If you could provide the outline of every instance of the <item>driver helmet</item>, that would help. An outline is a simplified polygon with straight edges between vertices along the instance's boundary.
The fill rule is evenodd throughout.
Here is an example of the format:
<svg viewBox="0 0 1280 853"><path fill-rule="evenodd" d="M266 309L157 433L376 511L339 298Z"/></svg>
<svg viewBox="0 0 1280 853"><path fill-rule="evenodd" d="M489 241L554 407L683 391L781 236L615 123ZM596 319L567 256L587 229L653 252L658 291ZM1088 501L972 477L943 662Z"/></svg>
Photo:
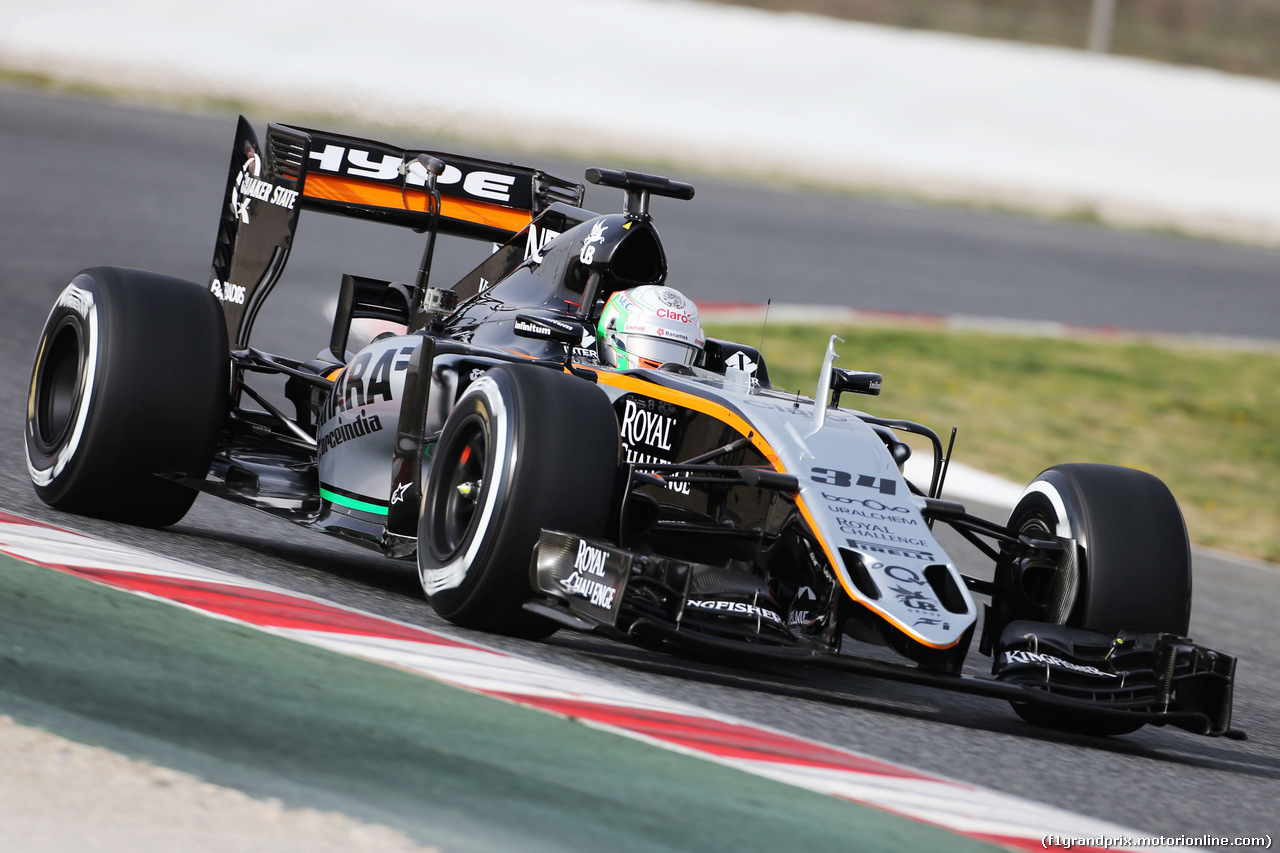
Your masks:
<svg viewBox="0 0 1280 853"><path fill-rule="evenodd" d="M689 366L695 363L705 342L696 305L677 290L666 286L644 285L612 294L605 304L597 329L597 337L601 358L604 363L620 369L655 367L672 362Z"/></svg>

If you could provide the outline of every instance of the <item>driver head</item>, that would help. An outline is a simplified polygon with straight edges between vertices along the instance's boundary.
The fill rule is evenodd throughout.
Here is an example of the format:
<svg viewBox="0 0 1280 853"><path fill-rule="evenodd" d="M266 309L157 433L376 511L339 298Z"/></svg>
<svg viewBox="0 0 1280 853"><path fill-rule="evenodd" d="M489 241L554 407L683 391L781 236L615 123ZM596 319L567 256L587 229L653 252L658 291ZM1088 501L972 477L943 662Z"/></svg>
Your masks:
<svg viewBox="0 0 1280 853"><path fill-rule="evenodd" d="M602 362L620 369L654 367L673 362L688 366L695 363L705 343L696 305L681 293L670 287L655 285L645 285L612 294L605 305L597 329L597 337Z"/></svg>

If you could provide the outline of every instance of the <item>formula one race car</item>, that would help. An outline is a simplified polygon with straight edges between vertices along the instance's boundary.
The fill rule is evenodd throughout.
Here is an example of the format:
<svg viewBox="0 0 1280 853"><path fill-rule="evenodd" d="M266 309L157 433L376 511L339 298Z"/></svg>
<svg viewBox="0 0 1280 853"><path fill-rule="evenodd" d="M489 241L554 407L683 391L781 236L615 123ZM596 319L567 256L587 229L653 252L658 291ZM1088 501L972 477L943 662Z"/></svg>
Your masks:
<svg viewBox="0 0 1280 853"><path fill-rule="evenodd" d="M584 186L533 169L273 124L263 144L243 117L239 122L209 283L199 285L133 269L93 268L77 274L56 301L38 344L25 420L30 474L40 499L58 509L149 526L175 524L203 491L408 560L416 555L422 585L435 611L458 625L535 638L565 628L727 657L827 666L1006 699L1029 722L1080 732L1117 735L1153 722L1210 735L1243 736L1230 726L1235 659L1187 640L1192 567L1184 522L1169 489L1145 472L1099 465L1052 466L1032 481L1006 524L984 520L940 497L950 451L927 426L840 407L841 400L880 393L880 375L836 367L829 343L814 400L772 390L762 353L741 343L702 338L694 304L666 285L667 260L649 211L653 198L692 199L694 187L645 173L589 168L586 180L624 191L624 212L604 216L582 209ZM407 284L343 275L328 349L304 362L251 347L254 319L282 273L302 209L414 228L426 236L421 268ZM449 289L428 281L439 234L494 242L494 253ZM938 521L951 526L995 563L993 580L962 576L932 533ZM930 483L908 481L906 432L933 446ZM978 649L993 658L992 678L961 674L980 619L974 595L986 596ZM389 329L350 353L352 324L372 322ZM284 378L283 400L253 387L258 376ZM866 645L887 646L902 663L855 653Z"/></svg>

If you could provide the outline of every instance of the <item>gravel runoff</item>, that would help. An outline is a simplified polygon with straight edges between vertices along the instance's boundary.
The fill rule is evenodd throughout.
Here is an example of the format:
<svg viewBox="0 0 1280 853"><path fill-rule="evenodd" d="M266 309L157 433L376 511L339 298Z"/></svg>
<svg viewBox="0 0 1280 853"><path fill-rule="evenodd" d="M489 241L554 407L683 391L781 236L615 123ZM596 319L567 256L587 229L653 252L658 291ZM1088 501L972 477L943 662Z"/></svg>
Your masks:
<svg viewBox="0 0 1280 853"><path fill-rule="evenodd" d="M344 853L369 850L390 853L438 853L439 848L421 846L396 829L362 822L338 813L284 807L278 800L257 800L239 791L207 783L193 776L140 761L100 748L74 742L0 716L0 815L4 850L19 853L228 853L267 851L275 853Z"/></svg>

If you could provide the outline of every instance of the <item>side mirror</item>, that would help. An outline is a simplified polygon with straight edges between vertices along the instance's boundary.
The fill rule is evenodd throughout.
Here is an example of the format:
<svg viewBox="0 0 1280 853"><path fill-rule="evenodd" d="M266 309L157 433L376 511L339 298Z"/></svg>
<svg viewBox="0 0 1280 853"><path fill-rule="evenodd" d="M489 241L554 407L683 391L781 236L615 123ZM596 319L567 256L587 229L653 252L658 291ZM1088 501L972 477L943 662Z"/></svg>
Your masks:
<svg viewBox="0 0 1280 853"><path fill-rule="evenodd" d="M838 406L840 397L843 392L849 392L873 396L878 396L881 391L883 376L878 373L838 368L833 367L831 373L832 406Z"/></svg>
<svg viewBox="0 0 1280 853"><path fill-rule="evenodd" d="M521 337L557 342L572 347L580 345L588 328L584 324L574 320L524 314L517 314L513 333Z"/></svg>
<svg viewBox="0 0 1280 853"><path fill-rule="evenodd" d="M537 362L544 365L560 364L567 371L578 377L594 382L598 379L596 371L574 367L573 358L575 347L584 346L588 335L595 336L590 326L576 320L554 317L525 314L517 314L514 329L516 336L559 343L565 346L564 362L544 361Z"/></svg>

